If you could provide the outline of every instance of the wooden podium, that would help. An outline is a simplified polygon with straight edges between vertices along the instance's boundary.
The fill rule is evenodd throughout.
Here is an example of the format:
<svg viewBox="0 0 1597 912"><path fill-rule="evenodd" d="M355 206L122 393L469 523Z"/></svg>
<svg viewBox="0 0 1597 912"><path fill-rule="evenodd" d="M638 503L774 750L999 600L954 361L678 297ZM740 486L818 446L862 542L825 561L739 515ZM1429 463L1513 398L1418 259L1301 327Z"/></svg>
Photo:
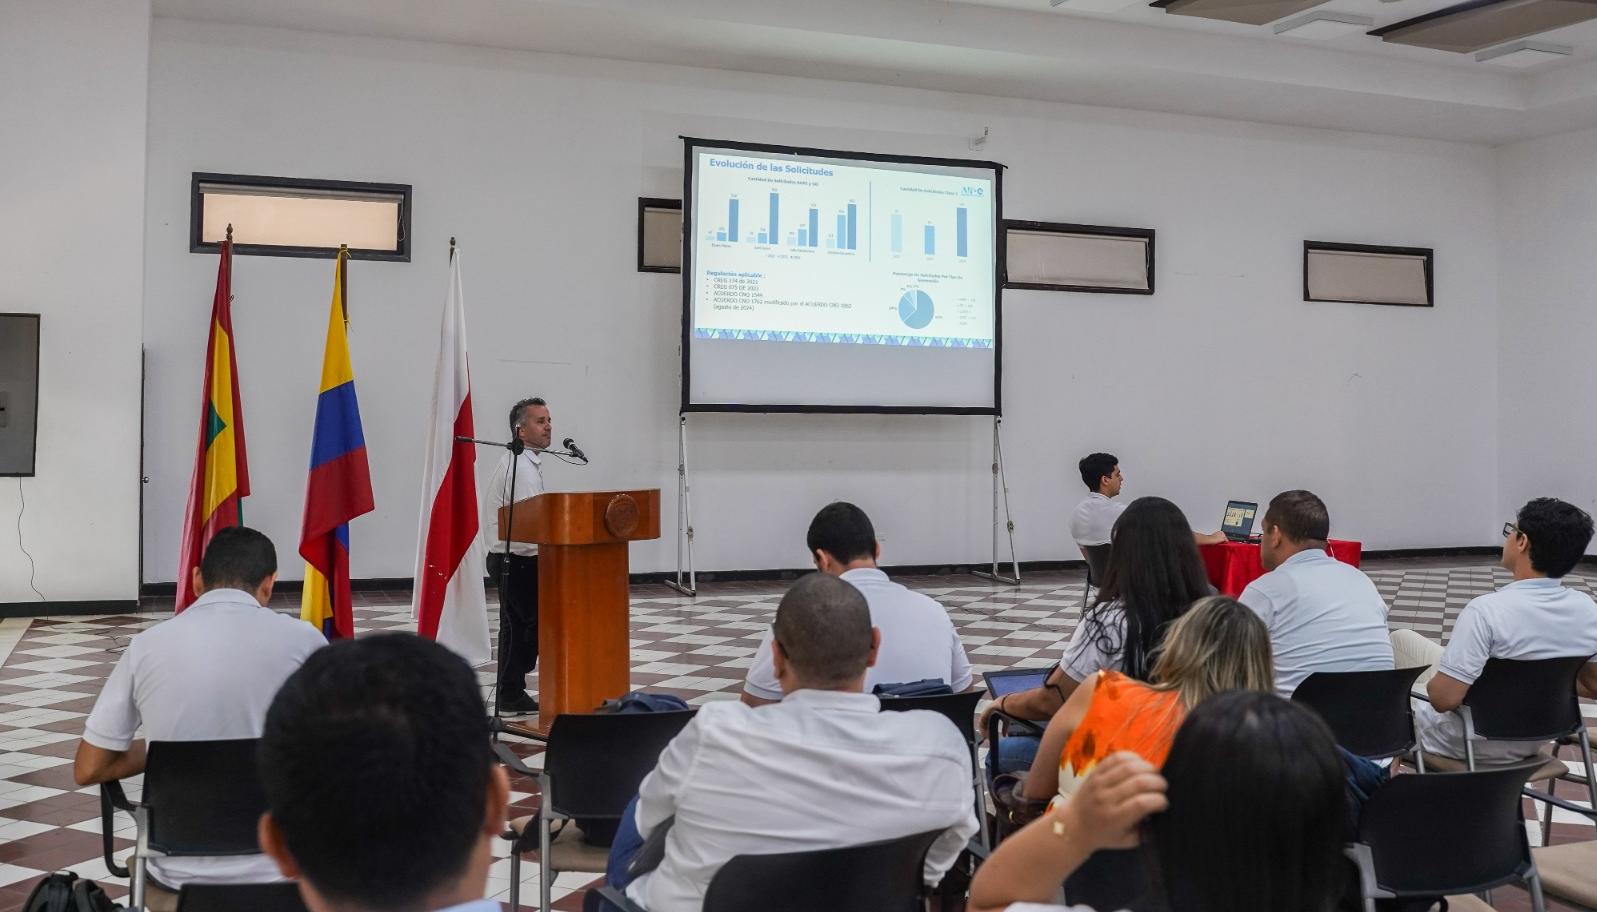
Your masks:
<svg viewBox="0 0 1597 912"><path fill-rule="evenodd" d="M499 511L500 528L510 527L511 540L539 544L539 714L536 725L519 722L506 723L506 730L529 737L545 738L554 718L564 712L592 712L606 700L623 696L630 688L628 542L659 538L659 489L629 491L546 493L515 503L513 523L507 523L508 505Z"/></svg>

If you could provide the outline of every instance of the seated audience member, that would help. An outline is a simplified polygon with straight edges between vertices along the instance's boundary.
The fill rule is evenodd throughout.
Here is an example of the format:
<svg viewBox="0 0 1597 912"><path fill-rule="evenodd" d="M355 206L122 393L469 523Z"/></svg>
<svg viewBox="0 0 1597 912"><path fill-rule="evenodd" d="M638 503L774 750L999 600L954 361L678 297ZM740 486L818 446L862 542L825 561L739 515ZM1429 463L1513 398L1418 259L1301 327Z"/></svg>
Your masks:
<svg viewBox="0 0 1597 912"><path fill-rule="evenodd" d="M338 642L312 655L285 683L270 707L260 745L260 767L269 806L259 825L260 844L287 877L298 878L301 895L311 912L499 912L500 903L483 899L494 839L504 830L509 787L506 771L493 762L482 700L474 672L445 646L402 632Z"/></svg>
<svg viewBox="0 0 1597 912"><path fill-rule="evenodd" d="M982 732L994 708L1018 718L1039 721L1051 719L1082 682L1103 670L1114 670L1139 681L1149 680L1154 653L1171 623L1199 599L1213 593L1184 515L1172 502L1158 497L1142 497L1131 503L1116 522L1110 562L1096 598L1074 630L1059 663L1042 687L1009 694L990 704L980 720ZM1028 769L1036 754L1038 741L1035 737L1005 736L989 753L988 762L994 774Z"/></svg>
<svg viewBox="0 0 1597 912"><path fill-rule="evenodd" d="M1194 707L1215 694L1234 690L1273 691L1274 681L1268 632L1257 616L1238 602L1225 596L1201 599L1170 627L1156 655L1149 684L1112 670L1101 671L1078 687L1062 709L1051 720L1024 786L1024 796L1030 800L1067 799L1098 763L1111 754L1128 749L1157 767L1162 766L1180 723Z"/></svg>
<svg viewBox="0 0 1597 912"><path fill-rule="evenodd" d="M74 763L74 779L81 786L139 775L144 770L147 741L186 741L259 738L270 701L281 683L326 641L312 625L266 608L275 583L276 555L270 539L252 528L230 527L215 533L190 581L199 597L181 613L133 636L88 717ZM270 860L258 854L244 856L151 858L147 871L159 887L174 890L186 883L234 883L278 880L277 870ZM171 898L157 893L150 900L160 906Z"/></svg>
<svg viewBox="0 0 1597 912"><path fill-rule="evenodd" d="M1116 753L1099 764L1073 797L1001 844L978 870L970 891L972 912L1064 912L1056 903L1063 880L1097 850L1131 848L1146 840L1145 862L1157 871L1148 886L1156 906L1173 912L1331 912L1341 896L1348 870L1344 857L1344 770L1330 731L1309 711L1268 693L1236 692L1214 696L1197 706L1180 727L1161 773L1141 757L1129 752ZM1092 912L1078 905L1069 912Z"/></svg>
<svg viewBox="0 0 1597 912"><path fill-rule="evenodd" d="M827 574L815 573L798 580L781 599L774 624L773 663L784 697L780 703L755 709L734 701L707 703L664 751L656 767L642 783L634 814L638 833L645 840L672 818L660 866L625 885L627 894L650 912L695 912L701 908L707 886L719 868L735 855L818 850L944 829L925 859L925 881L936 885L978 827L972 803L970 754L963 737L944 717L928 711L880 712L880 699L863 691L881 637L872 628L869 608L860 590ZM611 869L624 871L627 859L615 858Z"/></svg>
<svg viewBox="0 0 1597 912"><path fill-rule="evenodd" d="M1123 478L1116 456L1105 453L1093 453L1081 459L1077 465L1082 479L1090 493L1077 506L1072 516L1070 527L1072 538L1079 547L1110 544L1115 523L1127 505L1112 500L1121 492ZM1209 533L1191 533L1196 544L1211 544L1227 541L1222 532Z"/></svg>
<svg viewBox="0 0 1597 912"><path fill-rule="evenodd" d="M1308 491L1296 490L1279 493L1270 503L1262 522L1261 561L1268 572L1246 587L1238 599L1259 614L1270 631L1279 695L1288 698L1304 679L1314 672L1389 670L1394 666L1387 625L1388 607L1369 578L1361 570L1332 558L1328 552L1329 520L1324 501Z"/></svg>
<svg viewBox="0 0 1597 912"><path fill-rule="evenodd" d="M1554 498L1538 498L1524 505L1513 524L1505 524L1501 565L1512 573L1514 582L1471 601L1457 619L1446 648L1408 629L1394 630L1390 638L1400 667L1431 666L1417 682L1425 686L1430 702L1416 701L1416 723L1421 747L1427 752L1458 759L1465 758L1463 721L1455 712L1490 658L1529 660L1597 654L1597 604L1588 594L1563 586L1559 580L1575 567L1593 536L1593 519L1581 509ZM1546 747L1538 742L1487 742L1475 746L1476 759L1492 762L1528 758ZM1597 664L1587 664L1579 676L1579 690L1583 696L1597 697Z"/></svg>
<svg viewBox="0 0 1597 912"><path fill-rule="evenodd" d="M970 664L958 633L944 608L933 599L889 580L877 566L880 550L873 526L864 511L849 502L834 502L818 512L807 531L807 545L817 569L855 586L864 596L869 607L871 624L880 632L881 644L876 663L867 671L865 685L868 692L876 686L940 680L956 692L969 689L972 679ZM746 678L742 701L753 707L781 701L783 693L773 667L772 634L766 631Z"/></svg>

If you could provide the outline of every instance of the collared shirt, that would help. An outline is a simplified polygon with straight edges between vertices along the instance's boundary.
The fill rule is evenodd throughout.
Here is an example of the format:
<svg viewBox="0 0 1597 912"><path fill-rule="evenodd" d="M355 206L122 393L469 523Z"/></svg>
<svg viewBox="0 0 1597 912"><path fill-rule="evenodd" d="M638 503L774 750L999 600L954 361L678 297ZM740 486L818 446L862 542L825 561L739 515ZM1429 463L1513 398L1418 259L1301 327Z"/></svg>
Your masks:
<svg viewBox="0 0 1597 912"><path fill-rule="evenodd" d="M545 489L541 468L541 459L532 449L525 449L520 455L516 472L514 497L510 496L510 472L511 460L515 455L507 451L500 459L489 479L483 510L485 547L488 553L504 553L505 545L498 523L498 511L513 500L519 502L543 493ZM535 556L538 552L537 544L512 541L511 554L521 556Z"/></svg>
<svg viewBox="0 0 1597 912"><path fill-rule="evenodd" d="M881 712L879 698L868 694L803 689L787 696L781 703L754 709L735 701L708 702L667 748L641 786L635 821L644 837L674 814L661 866L630 884L626 894L652 912L699 912L710 879L726 861L739 854L786 853L840 847L944 829L926 857L925 880L935 885L976 830L970 748L949 721L930 711Z"/></svg>
<svg viewBox="0 0 1597 912"><path fill-rule="evenodd" d="M1320 549L1299 552L1250 584L1238 598L1264 621L1270 633L1278 694L1288 699L1305 677L1317 671L1333 672L1393 669L1393 654L1387 626L1388 607L1369 578L1358 569L1336 560Z"/></svg>
<svg viewBox="0 0 1597 912"><path fill-rule="evenodd" d="M1460 613L1440 661L1439 671L1466 685L1474 684L1489 658L1535 660L1597 653L1597 603L1586 593L1565 587L1558 579L1534 578L1514 582L1471 601ZM1440 713L1426 701L1416 701L1416 720L1422 747L1430 752L1463 758L1464 728L1462 718L1453 712ZM1530 756L1546 745L1535 742L1487 742L1477 744L1476 757L1488 761L1511 760Z"/></svg>
<svg viewBox="0 0 1597 912"><path fill-rule="evenodd" d="M1071 536L1078 546L1093 546L1111 543L1113 525L1127 506L1095 491L1078 504L1073 514L1070 526Z"/></svg>
<svg viewBox="0 0 1597 912"><path fill-rule="evenodd" d="M134 636L114 668L87 719L83 739L95 747L113 751L127 751L141 728L145 741L185 741L260 738L268 706L283 683L326 640L312 625L261 606L251 594L233 588L207 591L181 613ZM149 862L156 879L173 888L189 882L220 883L281 880L276 864L261 854L234 857L153 859Z"/></svg>
<svg viewBox="0 0 1597 912"><path fill-rule="evenodd" d="M857 568L843 573L840 578L856 587L867 599L872 625L880 629L882 640L875 665L867 670L865 687L868 692L878 684L901 684L936 678L946 683L956 692L966 690L973 680L970 665L960 637L945 609L932 598L889 580L885 572L875 568ZM783 693L775 673L771 645L774 631L767 627L746 677L745 690L753 696L769 700L781 700Z"/></svg>

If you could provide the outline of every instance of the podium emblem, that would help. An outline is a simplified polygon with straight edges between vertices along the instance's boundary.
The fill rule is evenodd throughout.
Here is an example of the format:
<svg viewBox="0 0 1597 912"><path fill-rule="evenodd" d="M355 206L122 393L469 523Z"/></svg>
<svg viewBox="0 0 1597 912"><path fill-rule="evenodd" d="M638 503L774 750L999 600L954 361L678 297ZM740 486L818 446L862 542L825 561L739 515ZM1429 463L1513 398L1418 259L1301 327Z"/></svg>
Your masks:
<svg viewBox="0 0 1597 912"><path fill-rule="evenodd" d="M604 523L608 533L617 538L628 538L636 531L640 520L640 509L635 499L627 494L618 494L609 501L604 513Z"/></svg>

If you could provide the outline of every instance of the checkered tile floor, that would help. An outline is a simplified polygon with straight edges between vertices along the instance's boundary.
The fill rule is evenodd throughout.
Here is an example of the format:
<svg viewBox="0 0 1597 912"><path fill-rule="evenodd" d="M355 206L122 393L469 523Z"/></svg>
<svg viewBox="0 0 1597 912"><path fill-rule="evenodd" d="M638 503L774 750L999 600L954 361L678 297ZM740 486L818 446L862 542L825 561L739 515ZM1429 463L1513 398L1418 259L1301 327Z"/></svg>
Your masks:
<svg viewBox="0 0 1597 912"><path fill-rule="evenodd" d="M125 883L110 876L102 861L97 788L76 789L71 778L71 759L86 716L128 637L168 616L169 600L150 600L138 614L97 617L19 619L0 622L0 902L0 910L18 907L34 881L50 870L69 869L101 882L115 898L126 894ZM778 583L702 584L698 598L687 598L657 584L634 587L631 616L633 687L677 693L692 703L736 698L751 657L785 587ZM992 584L965 575L900 579L944 604L959 629L976 672L1056 661L1079 617L1083 583L1081 573L1029 574L1019 588ZM1465 602L1508 581L1506 574L1483 561L1371 561L1364 567L1392 607L1391 622L1444 640ZM358 593L357 624L362 633L411 628L408 591ZM590 875L563 874L554 882L555 909L578 909ZM504 898L509 888L508 843L498 842L488 895ZM513 786L514 815L536 810L536 784L518 777ZM522 908L532 908L537 896L537 864L522 864ZM1590 838L1591 830L1573 815L1555 820L1555 837ZM1522 894L1508 888L1497 892L1498 909L1526 908ZM116 829L118 857L131 846L131 823L121 816ZM535 769L542 763L537 744L517 741L515 746ZM1595 575L1569 578L1569 583L1591 592ZM493 678L491 667L479 670L486 700ZM297 611L297 600L277 599L272 607Z"/></svg>

